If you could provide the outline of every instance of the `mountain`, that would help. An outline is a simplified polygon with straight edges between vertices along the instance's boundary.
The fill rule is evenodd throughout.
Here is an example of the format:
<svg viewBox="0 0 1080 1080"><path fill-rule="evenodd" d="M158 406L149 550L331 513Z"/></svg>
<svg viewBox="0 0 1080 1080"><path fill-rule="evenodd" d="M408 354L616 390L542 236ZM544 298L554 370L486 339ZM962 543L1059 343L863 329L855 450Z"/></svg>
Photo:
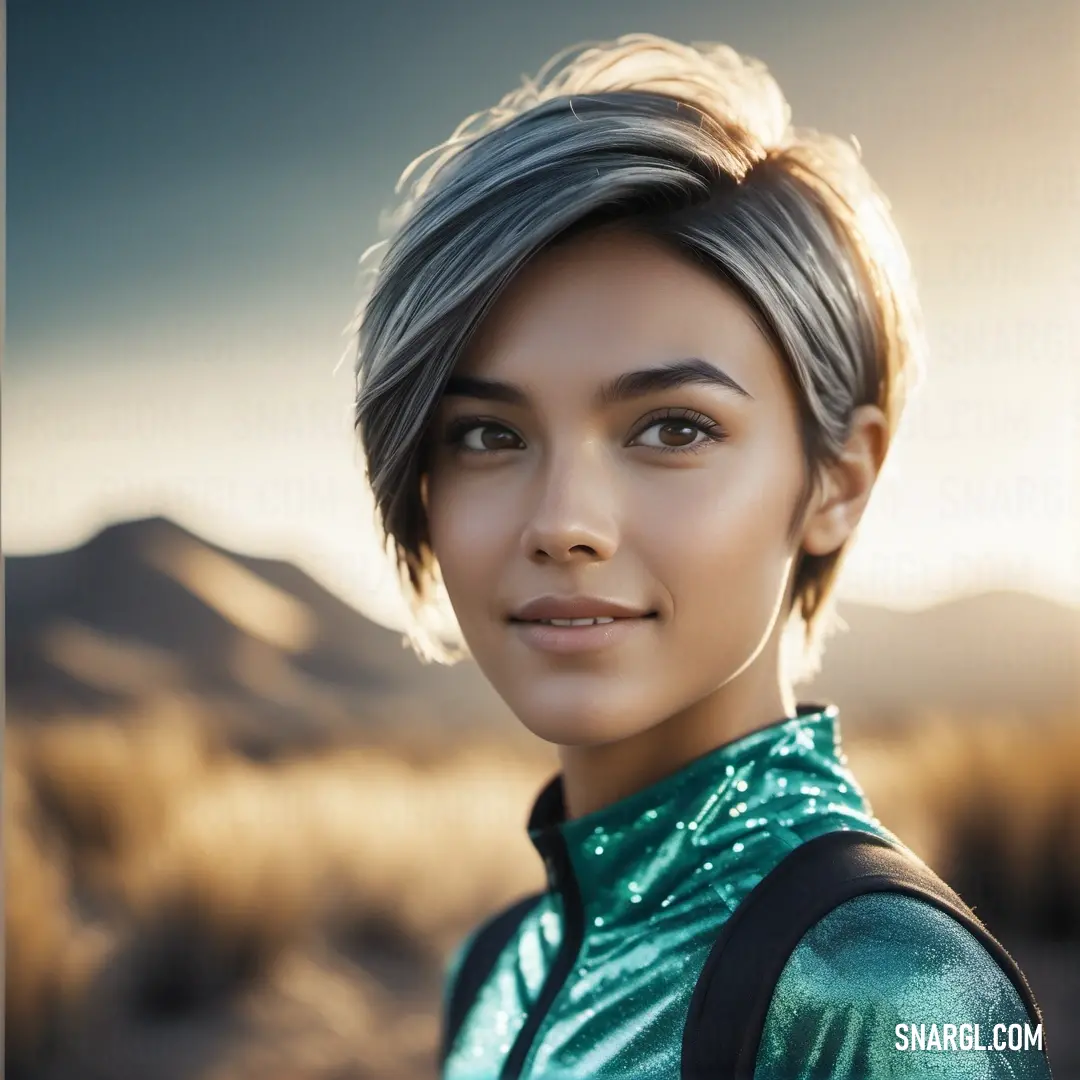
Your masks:
<svg viewBox="0 0 1080 1080"><path fill-rule="evenodd" d="M994 714L1030 717L1058 713L1080 717L1080 611L1031 594L1001 590L962 597L918 611L904 612L867 605L839 603L838 611L848 628L827 641L822 672L798 695L836 700L853 722L898 720L921 709L981 717Z"/></svg>
<svg viewBox="0 0 1080 1080"><path fill-rule="evenodd" d="M248 557L214 545L168 519L156 517L113 524L75 550L5 559L7 696L9 715L47 717L63 712L119 713L160 692L178 691L210 704L236 742L252 753L268 753L283 745L349 737L374 730L442 733L478 729L512 739L530 739L470 660L451 667L422 664L404 644L402 635L374 623L288 562ZM886 722L925 708L976 715L998 712L1028 715L1080 710L1080 611L1030 595L996 591L909 613L841 602L839 612L850 629L829 639L822 672L798 691L801 700L835 701L851 724Z"/></svg>
<svg viewBox="0 0 1080 1080"><path fill-rule="evenodd" d="M244 556L208 542L166 518L154 517L110 525L79 548L52 554L10 557L5 560L7 700L10 715L47 717L63 711L125 712L152 695L175 690L213 704L215 716L231 718L231 736L248 751L288 743L318 741L396 727L443 732L461 727L496 729L514 738L520 726L471 661L449 667L422 663L403 643L403 636L369 620L288 562Z"/></svg>

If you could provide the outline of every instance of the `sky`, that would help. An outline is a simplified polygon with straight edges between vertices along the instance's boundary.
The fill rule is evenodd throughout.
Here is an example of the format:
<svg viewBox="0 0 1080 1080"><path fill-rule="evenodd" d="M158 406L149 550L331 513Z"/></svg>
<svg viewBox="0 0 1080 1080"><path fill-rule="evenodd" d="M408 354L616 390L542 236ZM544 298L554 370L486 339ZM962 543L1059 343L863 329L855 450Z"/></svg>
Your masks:
<svg viewBox="0 0 1080 1080"><path fill-rule="evenodd" d="M766 62L790 100L796 124L858 137L866 165L889 198L919 281L931 347L927 377L913 400L841 578L840 596L910 609L986 588L1021 588L1080 605L1080 125L1080 5L1068 0L779 0L661 3L657 0L551 0L541 4L250 0L94 0L8 0L6 296L2 410L2 545L6 555L73 547L111 521L162 512L213 541L250 554L289 558L376 619L397 627L405 616L389 566L379 547L352 427L353 374L346 332L360 294L357 259L375 241L401 171L471 113L489 106L567 44L644 30L684 41L721 41Z"/></svg>

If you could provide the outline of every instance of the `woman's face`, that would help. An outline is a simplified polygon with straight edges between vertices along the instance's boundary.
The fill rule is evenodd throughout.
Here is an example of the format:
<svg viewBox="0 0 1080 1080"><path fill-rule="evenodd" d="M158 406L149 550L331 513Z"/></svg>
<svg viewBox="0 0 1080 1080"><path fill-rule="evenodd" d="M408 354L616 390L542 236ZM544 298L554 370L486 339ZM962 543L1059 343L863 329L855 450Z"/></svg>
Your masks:
<svg viewBox="0 0 1080 1080"><path fill-rule="evenodd" d="M798 540L788 541L788 526L804 480L796 398L780 358L768 343L739 296L709 273L643 236L610 229L581 235L536 257L499 298L470 344L433 418L426 495L432 546L465 640L483 672L524 725L543 740L562 745L600 744L638 734L706 697L741 674L776 633ZM651 615L585 631L544 629L510 620L523 604L542 596L603 598ZM666 386L656 377L634 375L688 361L715 374ZM544 633L563 640L564 652L542 647Z"/></svg>

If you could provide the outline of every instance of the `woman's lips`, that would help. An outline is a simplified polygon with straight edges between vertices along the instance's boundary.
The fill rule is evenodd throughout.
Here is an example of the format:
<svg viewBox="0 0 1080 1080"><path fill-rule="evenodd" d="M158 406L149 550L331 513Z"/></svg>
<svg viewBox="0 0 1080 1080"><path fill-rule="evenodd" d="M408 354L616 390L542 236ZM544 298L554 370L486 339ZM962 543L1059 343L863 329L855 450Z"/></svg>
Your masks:
<svg viewBox="0 0 1080 1080"><path fill-rule="evenodd" d="M640 632L656 619L656 613L638 617L621 617L589 625L563 626L533 621L510 620L512 628L527 645L538 650L558 654L567 654L608 648L620 643Z"/></svg>

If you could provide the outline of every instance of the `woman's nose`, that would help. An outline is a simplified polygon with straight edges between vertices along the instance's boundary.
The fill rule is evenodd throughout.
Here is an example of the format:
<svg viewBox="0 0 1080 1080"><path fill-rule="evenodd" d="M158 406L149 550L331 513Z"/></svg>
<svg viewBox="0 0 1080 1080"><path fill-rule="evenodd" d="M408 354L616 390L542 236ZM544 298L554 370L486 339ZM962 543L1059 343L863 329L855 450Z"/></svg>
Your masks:
<svg viewBox="0 0 1080 1080"><path fill-rule="evenodd" d="M551 462L550 466L537 474L538 490L529 504L528 519L522 532L522 548L527 558L548 557L562 562L582 552L592 558L609 559L617 548L617 485L601 448L595 446Z"/></svg>

